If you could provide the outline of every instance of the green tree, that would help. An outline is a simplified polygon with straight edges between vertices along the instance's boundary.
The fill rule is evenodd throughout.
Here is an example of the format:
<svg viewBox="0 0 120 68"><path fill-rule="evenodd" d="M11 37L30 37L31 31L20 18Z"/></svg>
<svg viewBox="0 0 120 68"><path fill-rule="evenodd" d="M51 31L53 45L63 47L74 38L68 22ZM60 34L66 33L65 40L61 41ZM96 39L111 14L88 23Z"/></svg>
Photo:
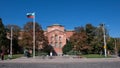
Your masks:
<svg viewBox="0 0 120 68"><path fill-rule="evenodd" d="M115 54L115 39L114 38L110 38L108 39L107 40L107 51L108 51L113 54L114 52Z"/></svg>
<svg viewBox="0 0 120 68"><path fill-rule="evenodd" d="M6 25L7 32L9 37L12 35L10 35L11 33L11 27L12 29L13 33L12 31L13 35L12 33L13 37L12 38L12 43L13 53L17 54L15 53L21 53L22 52L21 48L22 49L19 45L18 43L19 41L20 32L21 28L19 26L15 25ZM10 39L9 38L9 40L10 40ZM9 47L9 49L10 49L10 48Z"/></svg>
<svg viewBox="0 0 120 68"><path fill-rule="evenodd" d="M26 23L24 27L22 39L19 43L21 45L25 48L27 48L32 49L33 47L33 22L29 22L27 23ZM35 37L36 42L35 40L36 46L35 46L37 51L38 49L39 51L39 49L44 51L44 50L48 45L47 37L44 36L44 31L43 31L41 26L37 23L35 23L35 35L36 39Z"/></svg>
<svg viewBox="0 0 120 68"><path fill-rule="evenodd" d="M95 37L96 37L95 34L96 30L94 26L91 24L86 24L86 26L85 26L87 37L88 35L87 41L88 45L92 48L89 50L89 53L92 53L92 50L95 48L93 48L95 44L95 40L96 42Z"/></svg>
<svg viewBox="0 0 120 68"><path fill-rule="evenodd" d="M7 50L9 46L9 40L5 37L7 36L5 27L4 26L2 22L2 19L0 17L0 49L3 51Z"/></svg>
<svg viewBox="0 0 120 68"><path fill-rule="evenodd" d="M117 53L119 57L120 55L120 38L118 36L117 38L113 38L114 40L114 46L113 44L114 51L115 55Z"/></svg>
<svg viewBox="0 0 120 68"><path fill-rule="evenodd" d="M94 28L91 35L92 35L92 39L90 44L92 45L92 53L98 54L103 51L103 47L104 43L103 38L103 28L102 30L103 26L101 25L101 23L99 27L94 27Z"/></svg>
<svg viewBox="0 0 120 68"><path fill-rule="evenodd" d="M66 45L64 45L63 49L62 47L63 54L67 54L67 52L71 51L73 47L70 41L68 40L66 40Z"/></svg>

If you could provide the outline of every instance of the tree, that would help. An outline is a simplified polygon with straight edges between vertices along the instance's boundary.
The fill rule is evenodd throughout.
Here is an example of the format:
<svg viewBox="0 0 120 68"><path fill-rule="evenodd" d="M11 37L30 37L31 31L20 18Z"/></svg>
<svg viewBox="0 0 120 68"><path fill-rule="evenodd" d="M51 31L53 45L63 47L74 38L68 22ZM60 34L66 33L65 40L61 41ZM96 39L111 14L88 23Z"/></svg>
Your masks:
<svg viewBox="0 0 120 68"><path fill-rule="evenodd" d="M12 36L13 35L12 39L12 43L13 53L17 54L15 53L21 53L22 52L21 49L23 49L19 46L18 42L19 40L20 32L21 28L19 26L15 25L6 25L6 27L7 31L5 32L7 32L9 37L11 38L10 35L11 37L10 33L11 35L11 27L13 32ZM9 38L9 40L10 40L10 39ZM10 47L9 48L10 50Z"/></svg>
<svg viewBox="0 0 120 68"><path fill-rule="evenodd" d="M67 52L71 51L73 47L72 46L71 42L69 40L65 40L67 41L66 44L67 45L64 45L63 49L62 47L63 54L67 54Z"/></svg>
<svg viewBox="0 0 120 68"><path fill-rule="evenodd" d="M85 26L87 37L88 35L87 41L88 45L92 48L89 50L89 53L92 53L92 50L95 48L93 48L95 44L95 36L96 38L95 33L96 29L95 28L92 24L86 24L86 26Z"/></svg>
<svg viewBox="0 0 120 68"><path fill-rule="evenodd" d="M7 36L5 27L4 26L2 22L2 19L0 17L0 49L3 51L7 50L9 46L8 47L9 44L9 40L5 37Z"/></svg>
<svg viewBox="0 0 120 68"><path fill-rule="evenodd" d="M33 47L33 22L27 22L24 27L22 39L19 43L22 47L30 49L34 48ZM35 35L36 39L35 37L36 42L35 40L36 46L35 45L36 49L44 50L45 47L49 45L46 44L48 44L47 37L44 36L44 31L43 31L41 26L37 23L35 23ZM41 45L42 45L42 46L41 47Z"/></svg>
<svg viewBox="0 0 120 68"><path fill-rule="evenodd" d="M119 58L120 56L120 38L113 38L117 41L115 42L116 44L116 48L115 49L118 54Z"/></svg>
<svg viewBox="0 0 120 68"><path fill-rule="evenodd" d="M115 47L116 39L112 38L108 38L110 39L107 39L107 51L109 51L112 55L115 51Z"/></svg>
<svg viewBox="0 0 120 68"><path fill-rule="evenodd" d="M88 52L90 48L90 47L87 43L87 38L88 38L86 34L85 29L82 27L76 27L75 30L75 34L74 32L73 36L71 36L70 40L73 46L73 50L80 52L85 54L88 53Z"/></svg>
<svg viewBox="0 0 120 68"><path fill-rule="evenodd" d="M92 48L92 53L99 54L101 52L103 52L104 41L102 40L104 39L103 36L103 27L101 23L99 26L100 27L94 27L93 34L93 38L91 42L91 43L93 50Z"/></svg>

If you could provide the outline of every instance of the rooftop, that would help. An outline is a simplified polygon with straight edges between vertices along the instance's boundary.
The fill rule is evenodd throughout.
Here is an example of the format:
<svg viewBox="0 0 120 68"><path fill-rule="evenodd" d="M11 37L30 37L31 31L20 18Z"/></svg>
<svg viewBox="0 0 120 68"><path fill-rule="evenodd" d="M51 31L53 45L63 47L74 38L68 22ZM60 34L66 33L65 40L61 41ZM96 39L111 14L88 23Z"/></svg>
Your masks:
<svg viewBox="0 0 120 68"><path fill-rule="evenodd" d="M64 27L62 25L58 24L54 24L50 26L47 27L57 26Z"/></svg>

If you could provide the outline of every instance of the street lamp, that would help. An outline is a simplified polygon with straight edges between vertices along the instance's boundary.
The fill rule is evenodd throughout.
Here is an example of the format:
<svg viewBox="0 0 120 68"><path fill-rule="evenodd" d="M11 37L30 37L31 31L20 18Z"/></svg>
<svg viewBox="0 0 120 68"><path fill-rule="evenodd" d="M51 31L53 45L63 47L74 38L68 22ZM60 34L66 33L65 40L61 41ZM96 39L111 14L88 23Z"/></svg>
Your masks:
<svg viewBox="0 0 120 68"><path fill-rule="evenodd" d="M105 57L107 57L107 53L105 52L107 52L106 47L106 38L104 25L103 23L102 27L103 31L104 43L104 51Z"/></svg>

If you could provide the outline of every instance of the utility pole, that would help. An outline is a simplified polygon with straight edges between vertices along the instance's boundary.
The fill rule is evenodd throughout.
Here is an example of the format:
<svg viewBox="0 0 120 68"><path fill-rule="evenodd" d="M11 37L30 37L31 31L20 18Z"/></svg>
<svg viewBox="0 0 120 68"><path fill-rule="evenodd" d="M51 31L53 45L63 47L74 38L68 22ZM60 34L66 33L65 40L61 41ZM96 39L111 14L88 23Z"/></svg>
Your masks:
<svg viewBox="0 0 120 68"><path fill-rule="evenodd" d="M106 38L104 25L103 23L102 27L103 31L104 43L104 53L105 57L107 57L107 53L105 52L107 52L106 45Z"/></svg>

